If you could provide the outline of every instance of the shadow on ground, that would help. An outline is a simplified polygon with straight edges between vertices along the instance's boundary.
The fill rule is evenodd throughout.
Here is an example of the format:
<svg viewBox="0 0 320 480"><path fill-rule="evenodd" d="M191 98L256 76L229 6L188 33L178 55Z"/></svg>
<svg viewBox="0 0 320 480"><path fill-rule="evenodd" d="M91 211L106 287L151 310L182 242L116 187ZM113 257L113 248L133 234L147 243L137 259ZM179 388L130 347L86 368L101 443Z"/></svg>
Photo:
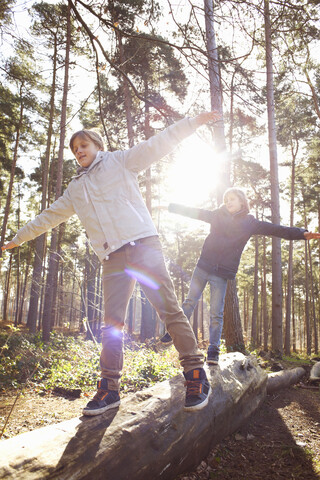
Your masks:
<svg viewBox="0 0 320 480"><path fill-rule="evenodd" d="M225 480L292 480L320 480L320 391L308 390L297 387L290 387L267 397L261 407L251 416L249 420L239 431L227 438L210 452L209 456L200 464L196 471L180 476L179 480L202 480L206 479Z"/></svg>

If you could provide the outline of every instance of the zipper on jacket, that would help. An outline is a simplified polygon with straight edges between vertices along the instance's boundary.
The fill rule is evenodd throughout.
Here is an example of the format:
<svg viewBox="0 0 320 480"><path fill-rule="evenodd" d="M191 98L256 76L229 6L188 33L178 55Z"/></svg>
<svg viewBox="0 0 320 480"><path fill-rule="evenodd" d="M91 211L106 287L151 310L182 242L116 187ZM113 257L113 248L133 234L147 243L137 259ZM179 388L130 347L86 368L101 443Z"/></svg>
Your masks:
<svg viewBox="0 0 320 480"><path fill-rule="evenodd" d="M126 201L127 204L136 215L139 219L140 221L144 223L143 217L140 214L131 203L127 198Z"/></svg>

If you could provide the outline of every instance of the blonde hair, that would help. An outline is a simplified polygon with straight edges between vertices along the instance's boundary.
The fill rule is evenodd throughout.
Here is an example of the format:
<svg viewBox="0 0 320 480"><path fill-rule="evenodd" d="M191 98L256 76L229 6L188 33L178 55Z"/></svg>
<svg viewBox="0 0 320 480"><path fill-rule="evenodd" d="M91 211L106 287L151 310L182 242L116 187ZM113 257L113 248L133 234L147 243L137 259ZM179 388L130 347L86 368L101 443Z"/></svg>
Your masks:
<svg viewBox="0 0 320 480"><path fill-rule="evenodd" d="M88 140L94 143L100 150L104 151L104 143L100 135L94 131L85 129L75 132L72 136L69 143L69 147L74 154L73 147L73 143L76 138L79 137L79 138Z"/></svg>
<svg viewBox="0 0 320 480"><path fill-rule="evenodd" d="M250 210L249 203L248 199L245 193L242 189L235 187L231 187L224 192L223 196L223 200L224 204L226 203L226 199L228 195L232 193L236 195L239 199L243 209L245 209L248 214Z"/></svg>

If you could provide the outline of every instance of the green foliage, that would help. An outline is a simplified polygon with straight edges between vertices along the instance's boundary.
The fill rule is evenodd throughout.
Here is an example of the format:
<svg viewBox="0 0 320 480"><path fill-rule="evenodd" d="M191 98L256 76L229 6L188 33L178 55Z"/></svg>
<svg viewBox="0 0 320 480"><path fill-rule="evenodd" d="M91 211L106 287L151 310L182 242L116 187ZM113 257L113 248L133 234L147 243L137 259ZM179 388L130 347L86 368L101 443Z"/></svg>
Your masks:
<svg viewBox="0 0 320 480"><path fill-rule="evenodd" d="M80 389L85 392L94 389L97 381L100 376L99 365L100 350L93 342L84 340L80 337L66 336L60 333L53 332L48 343L43 342L40 334L23 334L18 331L9 334L5 331L0 331L0 354L1 358L0 371L0 388L20 388L28 382L37 391L50 391L57 387L63 387L67 389ZM144 345L125 348L125 363L122 380L122 391L127 392L133 392L152 385L157 382L167 379L178 373L178 360L176 352L173 348L157 353Z"/></svg>
<svg viewBox="0 0 320 480"><path fill-rule="evenodd" d="M154 384L157 382L165 380L177 374L179 370L174 364L174 361L177 366L177 357L173 347L160 353L154 351L149 349L144 345L141 345L137 350L125 349L125 363L122 378L122 388L124 392L135 391L145 388Z"/></svg>
<svg viewBox="0 0 320 480"><path fill-rule="evenodd" d="M305 354L294 354L293 352L293 354L286 356L287 355L283 355L282 359L286 362L287 362L293 365L294 366L304 365L307 363L311 363L310 357Z"/></svg>

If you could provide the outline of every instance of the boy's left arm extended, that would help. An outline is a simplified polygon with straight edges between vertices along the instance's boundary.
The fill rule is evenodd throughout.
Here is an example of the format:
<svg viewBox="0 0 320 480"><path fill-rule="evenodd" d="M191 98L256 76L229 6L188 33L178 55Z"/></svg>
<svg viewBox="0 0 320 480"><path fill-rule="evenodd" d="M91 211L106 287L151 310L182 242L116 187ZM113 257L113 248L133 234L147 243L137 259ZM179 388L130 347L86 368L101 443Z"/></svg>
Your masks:
<svg viewBox="0 0 320 480"><path fill-rule="evenodd" d="M195 132L195 131L198 126L194 119L185 118L170 126L161 132L151 137L147 140L142 142L128 150L122 151L124 164L128 169L137 173L150 167L152 163L159 160L168 154L183 140Z"/></svg>

